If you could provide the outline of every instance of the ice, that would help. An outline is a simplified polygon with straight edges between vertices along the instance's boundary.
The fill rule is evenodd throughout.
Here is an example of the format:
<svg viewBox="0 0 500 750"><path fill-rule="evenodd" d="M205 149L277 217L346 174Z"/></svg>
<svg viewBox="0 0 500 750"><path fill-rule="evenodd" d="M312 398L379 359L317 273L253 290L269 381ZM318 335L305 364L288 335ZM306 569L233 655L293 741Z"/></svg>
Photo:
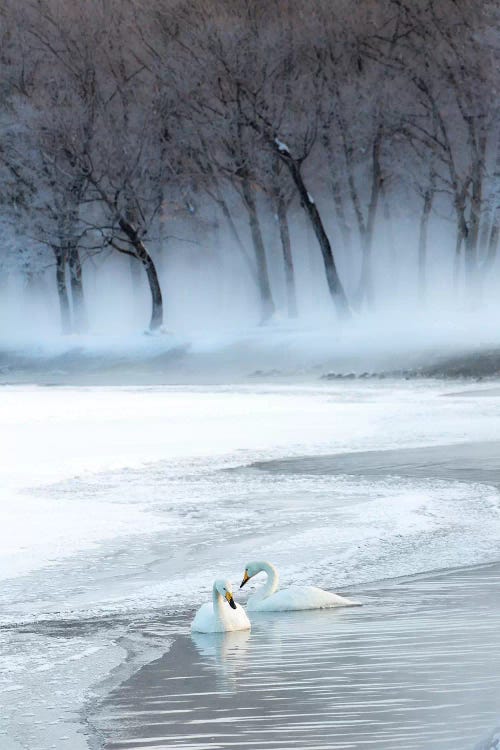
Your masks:
<svg viewBox="0 0 500 750"><path fill-rule="evenodd" d="M499 395L481 396L476 385L404 382L176 387L60 387L10 386L0 389L0 422L2 490L0 497L0 567L3 580L0 595L0 638L3 666L0 682L3 709L0 728L15 748L84 748L79 712L92 687L132 653L144 661L147 649L167 648L173 627L157 617L190 613L206 598L214 578L222 573L237 582L247 559L272 557L284 582L354 590L358 584L383 578L496 559L500 534L499 490L491 483L408 477L306 474L255 468L254 461L498 439ZM62 715L66 720L62 729L49 722Z"/></svg>
<svg viewBox="0 0 500 750"><path fill-rule="evenodd" d="M25 574L80 551L94 548L107 540L127 535L157 531L166 523L165 517L148 513L141 507L117 500L111 503L104 502L100 499L82 501L77 498L63 501L40 495L26 495L4 490L0 506L1 552L0 580Z"/></svg>
<svg viewBox="0 0 500 750"><path fill-rule="evenodd" d="M321 750L365 748L375 750L472 750L485 728L497 720L500 683L500 611L496 598L500 565L496 564L376 582L358 590L365 606L305 612L253 613L251 632L213 635L179 635L169 653L147 665L108 697L95 720L107 741L105 748L139 750L144 747L213 750L224 747L239 750L255 745L264 750L280 750L294 747ZM480 746L481 750L496 750L492 742Z"/></svg>

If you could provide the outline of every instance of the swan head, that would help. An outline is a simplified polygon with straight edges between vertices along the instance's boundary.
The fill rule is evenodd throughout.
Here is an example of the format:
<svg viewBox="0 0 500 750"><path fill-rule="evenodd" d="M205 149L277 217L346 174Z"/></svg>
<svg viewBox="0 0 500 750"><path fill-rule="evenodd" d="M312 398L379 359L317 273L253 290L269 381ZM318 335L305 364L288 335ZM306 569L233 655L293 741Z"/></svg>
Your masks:
<svg viewBox="0 0 500 750"><path fill-rule="evenodd" d="M262 563L258 562L250 562L245 565L245 569L242 581L240 585L240 590L253 576L262 571Z"/></svg>
<svg viewBox="0 0 500 750"><path fill-rule="evenodd" d="M214 584L214 588L222 597L226 599L232 609L236 609L236 605L233 598L232 591L232 587L229 581L222 579L217 579Z"/></svg>

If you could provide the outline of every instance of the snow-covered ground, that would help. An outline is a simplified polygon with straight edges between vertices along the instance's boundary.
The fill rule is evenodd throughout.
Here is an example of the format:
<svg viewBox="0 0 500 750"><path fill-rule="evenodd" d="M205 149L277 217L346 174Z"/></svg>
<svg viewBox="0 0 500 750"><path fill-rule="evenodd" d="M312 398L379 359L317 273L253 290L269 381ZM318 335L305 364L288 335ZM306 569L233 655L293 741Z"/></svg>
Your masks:
<svg viewBox="0 0 500 750"><path fill-rule="evenodd" d="M0 497L0 641L3 663L0 678L0 746L6 750L84 749L87 740L78 731L78 711L89 687L120 663L131 641L136 651L167 642L171 630L151 623L152 614L190 611L206 597L214 577L220 572L237 581L248 558L272 557L285 579L353 590L359 583L390 576L498 559L500 532L500 498L497 488L484 484L389 477L295 475L266 472L250 467L253 462L286 457L499 439L500 396L482 397L477 385L468 387L478 395L464 396L458 383L353 381L338 384L119 388L6 386L0 389L1 492Z"/></svg>
<svg viewBox="0 0 500 750"><path fill-rule="evenodd" d="M331 317L317 319L302 317L298 322L276 317L265 326L250 325L243 329L230 319L223 328L164 330L148 336L143 332L115 335L94 332L90 334L41 336L32 330L29 337L7 337L0 331L0 384L25 383L91 385L209 384L259 382L287 378L300 383L319 378L327 373L357 374L394 373L423 369L434 374L433 367L439 367L446 376L451 373L488 377L500 373L500 344L496 310L466 311L455 310L446 315L431 309L411 316L411 322L399 309L355 319L339 327L331 309Z"/></svg>

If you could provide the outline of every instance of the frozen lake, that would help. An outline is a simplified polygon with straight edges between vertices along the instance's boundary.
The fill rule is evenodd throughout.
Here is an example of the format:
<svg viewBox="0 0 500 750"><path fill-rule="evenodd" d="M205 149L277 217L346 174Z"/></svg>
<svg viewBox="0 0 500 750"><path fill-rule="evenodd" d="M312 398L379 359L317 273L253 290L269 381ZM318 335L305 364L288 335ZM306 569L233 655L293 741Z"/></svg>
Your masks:
<svg viewBox="0 0 500 750"><path fill-rule="evenodd" d="M181 646L186 670L191 641L177 640L193 611L208 595L213 579L222 574L237 582L246 560L271 558L280 570L283 583L304 583L365 595L371 603L358 613L329 613L342 628L354 619L368 639L378 629L377 616L387 622L371 583L385 579L384 590L395 588L388 580L446 569L497 562L500 556L499 433L500 393L455 382L370 382L202 387L4 387L0 389L1 488L0 493L0 644L3 660L0 675L0 746L5 750L83 750L89 747L93 720L103 696L145 663ZM327 651L329 628L314 635ZM258 648L257 626L247 648Z"/></svg>
<svg viewBox="0 0 500 750"><path fill-rule="evenodd" d="M147 748L178 748L198 750L249 748L301 748L343 750L366 747L375 750L472 750L478 739L489 733L500 717L500 566L492 565L378 584L357 593L364 603L364 608L254 616L252 633L180 636L166 655L145 667L109 696L98 718L107 750L143 750Z"/></svg>

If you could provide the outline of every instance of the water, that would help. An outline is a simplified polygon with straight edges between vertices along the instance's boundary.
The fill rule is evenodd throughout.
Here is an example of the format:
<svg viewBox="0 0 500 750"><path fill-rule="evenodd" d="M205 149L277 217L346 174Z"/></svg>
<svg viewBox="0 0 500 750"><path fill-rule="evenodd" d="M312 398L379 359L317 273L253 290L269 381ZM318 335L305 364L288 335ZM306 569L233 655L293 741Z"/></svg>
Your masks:
<svg viewBox="0 0 500 750"><path fill-rule="evenodd" d="M97 722L104 733L106 750L138 750L144 748L182 748L192 750L255 748L281 750L288 748L328 749L367 748L374 750L469 750L497 724L500 716L500 565L496 564L384 583L355 593L365 602L363 608L254 616L253 632L218 635L180 635L169 652L141 670L111 694L103 706Z"/></svg>
<svg viewBox="0 0 500 750"><path fill-rule="evenodd" d="M489 483L498 486L500 482L500 442L496 440L487 442L466 443L451 445L436 445L406 449L362 451L329 455L297 457L255 463L255 467L262 470L285 475L359 475L373 477L395 476L421 478L432 477L442 480Z"/></svg>
<svg viewBox="0 0 500 750"><path fill-rule="evenodd" d="M498 429L500 398L467 396L435 383L357 383L283 386L271 385L211 388L1 388L2 488L0 503L0 653L0 750L84 750L89 746L82 721L105 690L169 648L170 641L186 630L189 614L209 595L213 579L221 575L237 582L248 559L271 559L279 568L283 585L314 584L360 596L378 606L379 600L365 587L373 581L452 567L487 563L499 560L500 516ZM252 656L258 643L258 622L246 648ZM337 630L351 615L328 613ZM328 653L329 646L319 632L317 649ZM372 603L355 620L358 629L371 610ZM255 719L255 746L260 747L259 724ZM292 471L288 459L306 456L295 463Z"/></svg>

